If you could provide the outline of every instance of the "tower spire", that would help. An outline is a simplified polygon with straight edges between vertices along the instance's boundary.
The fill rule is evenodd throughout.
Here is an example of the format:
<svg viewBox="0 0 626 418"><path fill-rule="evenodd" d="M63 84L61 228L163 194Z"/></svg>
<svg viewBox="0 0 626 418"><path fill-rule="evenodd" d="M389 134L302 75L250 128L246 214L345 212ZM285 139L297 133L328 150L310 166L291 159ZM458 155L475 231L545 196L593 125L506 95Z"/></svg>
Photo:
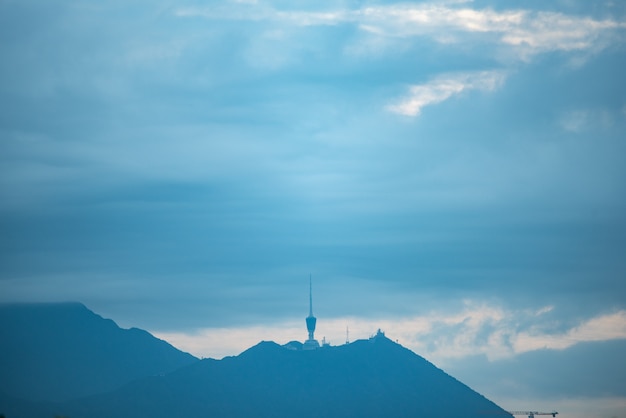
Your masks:
<svg viewBox="0 0 626 418"><path fill-rule="evenodd" d="M312 278L310 273L310 306L309 317L313 317L312 297Z"/></svg>

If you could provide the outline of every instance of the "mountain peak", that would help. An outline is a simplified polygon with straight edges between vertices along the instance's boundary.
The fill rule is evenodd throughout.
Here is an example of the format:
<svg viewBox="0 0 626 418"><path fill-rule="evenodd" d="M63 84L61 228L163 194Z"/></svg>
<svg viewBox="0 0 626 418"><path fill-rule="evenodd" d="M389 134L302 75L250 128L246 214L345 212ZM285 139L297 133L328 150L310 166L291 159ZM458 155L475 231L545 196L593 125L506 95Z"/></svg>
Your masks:
<svg viewBox="0 0 626 418"><path fill-rule="evenodd" d="M0 304L0 339L3 345L0 365L3 375L0 381L0 392L28 400L45 400L58 401L80 397L110 390L137 378L168 372L197 361L193 356L182 352L145 331L137 329L121 329L111 319L105 319L88 309L85 305L76 302L54 303Z"/></svg>
<svg viewBox="0 0 626 418"><path fill-rule="evenodd" d="M288 350L287 348L276 343L272 341L262 341L242 352L238 357L243 358L248 358L260 360L267 357L272 356L279 352Z"/></svg>
<svg viewBox="0 0 626 418"><path fill-rule="evenodd" d="M264 417L282 418L323 416L329 418L393 416L397 418L423 416L434 418L464 417L483 418L485 411L501 414L507 414L501 408L436 367L423 358L393 341L380 332L371 338L339 346L328 346L313 350L294 350L290 343L283 346L271 341L262 341L235 357L227 357L221 360L202 361L156 379L147 379L112 393L86 399L68 406L67 415L79 417L103 418L111 416L122 418L139 416L164 417L174 416L227 418Z"/></svg>

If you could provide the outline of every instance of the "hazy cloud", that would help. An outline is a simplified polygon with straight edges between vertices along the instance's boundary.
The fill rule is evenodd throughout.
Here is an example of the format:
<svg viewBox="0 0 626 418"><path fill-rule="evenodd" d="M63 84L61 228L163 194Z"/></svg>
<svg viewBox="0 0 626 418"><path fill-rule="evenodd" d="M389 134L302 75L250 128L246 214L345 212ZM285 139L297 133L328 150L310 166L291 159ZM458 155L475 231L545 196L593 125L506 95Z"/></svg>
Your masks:
<svg viewBox="0 0 626 418"><path fill-rule="evenodd" d="M407 116L418 116L423 107L441 102L469 90L492 91L499 87L503 82L505 78L503 72L493 71L485 71L483 72L473 73L441 75L425 84L412 86L410 88L410 96L396 104L388 106L389 111Z"/></svg>
<svg viewBox="0 0 626 418"><path fill-rule="evenodd" d="M626 310L586 320L563 333L557 334L546 329L546 322L554 329L555 319L545 317L553 308L547 307L534 311L505 309L501 307L467 301L462 311L432 312L423 316L368 319L356 317L320 318L317 335L320 340L323 336L333 344L342 344L347 337L353 340L369 338L379 328L383 329L389 337L440 365L449 364L451 360L484 354L490 361L516 356L526 352L544 349L566 349L580 343L626 339ZM278 342L285 343L292 340L301 340L304 333L303 321L288 321L262 326L200 329L192 333L156 332L158 336L187 351L199 356L219 358L239 353L256 341L274 339Z"/></svg>
<svg viewBox="0 0 626 418"><path fill-rule="evenodd" d="M562 334L544 333L531 330L519 334L512 338L513 349L517 352L523 352L546 348L553 349L565 349L581 342L600 341L605 341L615 339L626 339L626 311L620 311L615 313L594 318L588 320Z"/></svg>
<svg viewBox="0 0 626 418"><path fill-rule="evenodd" d="M616 114L606 109L580 109L576 110L571 110L563 113L558 122L565 131L578 134L590 130L602 130L609 129L615 122Z"/></svg>
<svg viewBox="0 0 626 418"><path fill-rule="evenodd" d="M493 35L491 42L516 48L520 57L525 59L534 54L559 50L563 51L584 50L605 47L612 31L624 29L626 24L611 19L597 20L588 17L570 16L562 13L526 10L522 9L498 11L491 9L476 9L465 7L466 2L439 2L413 5L403 4L392 4L384 6L372 6L359 9L345 9L321 11L289 11L277 10L266 7L256 9L220 11L213 8L183 8L176 11L176 15L182 17L191 17L195 16L216 19L225 18L229 19L274 20L302 26L354 24L364 30L381 36L402 37L427 36L441 43L459 43L468 42L467 36L484 34ZM480 43L485 39L477 38Z"/></svg>
<svg viewBox="0 0 626 418"><path fill-rule="evenodd" d="M560 350L543 349L526 352L515 357L491 361L479 356L463 361L453 361L447 364L447 370L474 387L481 388L494 396L512 399L535 398L539 401L548 399L553 401L562 398L574 399L579 397L596 398L626 397L624 382L626 382L626 367L623 362L615 361L616 356L626 348L626 338L607 341L585 342ZM554 403L551 407L563 413ZM564 407L570 402L562 402Z"/></svg>

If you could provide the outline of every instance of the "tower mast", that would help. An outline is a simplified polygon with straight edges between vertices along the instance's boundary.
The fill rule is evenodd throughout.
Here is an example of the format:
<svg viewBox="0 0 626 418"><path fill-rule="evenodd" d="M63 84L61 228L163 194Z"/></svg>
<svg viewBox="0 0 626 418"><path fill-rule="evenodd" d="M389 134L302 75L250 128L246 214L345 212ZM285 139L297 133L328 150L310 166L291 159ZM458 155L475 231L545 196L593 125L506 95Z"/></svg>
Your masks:
<svg viewBox="0 0 626 418"><path fill-rule="evenodd" d="M310 306L309 317L313 317L312 299L312 278L310 273Z"/></svg>

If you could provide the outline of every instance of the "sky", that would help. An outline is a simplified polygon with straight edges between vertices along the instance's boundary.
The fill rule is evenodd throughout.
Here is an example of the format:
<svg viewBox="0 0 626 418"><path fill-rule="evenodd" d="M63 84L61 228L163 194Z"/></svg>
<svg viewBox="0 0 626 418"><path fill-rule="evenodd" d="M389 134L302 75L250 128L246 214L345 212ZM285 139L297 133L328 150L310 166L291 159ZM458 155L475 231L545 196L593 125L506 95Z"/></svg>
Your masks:
<svg viewBox="0 0 626 418"><path fill-rule="evenodd" d="M306 340L309 278L312 274L316 337L338 344L369 336L379 329L509 410L556 409L565 417L626 417L626 182L626 2L601 0L507 1L486 0L380 1L281 0L179 1L0 0L0 302L78 301L122 326L142 328L199 357L233 356L261 340Z"/></svg>

